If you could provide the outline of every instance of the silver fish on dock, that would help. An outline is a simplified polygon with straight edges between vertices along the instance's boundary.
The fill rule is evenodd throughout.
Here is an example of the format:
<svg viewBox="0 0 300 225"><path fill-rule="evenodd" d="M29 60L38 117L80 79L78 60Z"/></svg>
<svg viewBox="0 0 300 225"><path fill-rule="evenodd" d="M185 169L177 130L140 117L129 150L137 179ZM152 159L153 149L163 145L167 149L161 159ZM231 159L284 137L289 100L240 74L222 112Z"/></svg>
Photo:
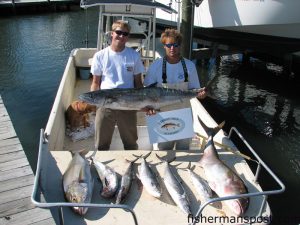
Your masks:
<svg viewBox="0 0 300 225"><path fill-rule="evenodd" d="M92 161L95 167L103 186L100 196L107 198L110 198L114 196L118 188L118 178L116 173L113 169L106 165L92 158Z"/></svg>
<svg viewBox="0 0 300 225"><path fill-rule="evenodd" d="M247 189L242 179L232 170L219 159L217 151L214 145L213 136L224 126L224 122L214 128L207 127L199 117L198 118L201 125L204 129L208 136L207 144L206 144L202 158L200 160L200 166L204 169L207 180L211 188L219 197L223 197L241 194L248 193ZM249 203L249 198L238 198L240 199L227 200L223 202L238 216L244 214L248 207Z"/></svg>
<svg viewBox="0 0 300 225"><path fill-rule="evenodd" d="M202 178L192 170L194 169L190 167L190 163L189 166L187 169L190 175L190 177L195 188L198 193L200 198L204 200L206 202L212 198L212 191L207 182L207 181Z"/></svg>
<svg viewBox="0 0 300 225"><path fill-rule="evenodd" d="M127 195L130 189L133 177L133 165L135 161L139 159L137 157L135 160L131 161L126 160L130 163L129 164L126 170L121 179L121 181L120 186L118 192L117 190L116 204L120 204L123 202Z"/></svg>
<svg viewBox="0 0 300 225"><path fill-rule="evenodd" d="M68 166L68 167L63 176L63 187L66 199L72 203L90 203L91 201L94 181L91 175L90 166L89 162L85 159L84 155L80 155L77 151L73 156L71 161ZM77 213L81 215L85 215L88 209L87 207L73 207L73 210Z"/></svg>
<svg viewBox="0 0 300 225"><path fill-rule="evenodd" d="M158 87L154 87L154 84L144 88L133 88L125 89L121 88L111 89L104 89L86 93L80 95L79 99L87 103L101 107L114 109L121 110L140 110L146 107L157 109L160 109L161 107L183 102L197 96L198 89L185 91L165 88Z"/></svg>
<svg viewBox="0 0 300 225"><path fill-rule="evenodd" d="M164 160L163 161L165 166L164 177L163 176L164 183L169 193L173 200L176 204L182 211L188 215L191 214L191 210L189 200L185 190L183 186L176 176L172 173L169 163L171 163ZM158 158L162 160L158 155L157 156Z"/></svg>
<svg viewBox="0 0 300 225"><path fill-rule="evenodd" d="M161 188L157 179L157 177L146 160L146 158L152 153L150 152L149 154L144 157L142 157L142 162L138 169L139 173L139 177L143 185L148 193L154 197L159 198L162 196Z"/></svg>

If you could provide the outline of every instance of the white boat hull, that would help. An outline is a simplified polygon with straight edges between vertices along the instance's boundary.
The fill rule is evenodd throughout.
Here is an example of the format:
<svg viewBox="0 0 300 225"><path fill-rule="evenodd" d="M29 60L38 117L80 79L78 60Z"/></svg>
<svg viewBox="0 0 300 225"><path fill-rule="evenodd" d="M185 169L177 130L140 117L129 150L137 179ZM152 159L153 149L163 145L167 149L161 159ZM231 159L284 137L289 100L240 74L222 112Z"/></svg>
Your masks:
<svg viewBox="0 0 300 225"><path fill-rule="evenodd" d="M211 28L216 28L247 33L251 33L255 34L298 39L300 38L300 16L299 12L300 6L300 1L296 0L282 0L278 1L268 0L236 0L232 1L216 0L204 0L199 7L195 7L194 26L196 27ZM178 18L175 14L170 15L161 10L157 10L157 18L165 22L170 21L177 23ZM176 10L180 11L179 4L173 4L172 7ZM158 0L158 2L163 2L163 0Z"/></svg>

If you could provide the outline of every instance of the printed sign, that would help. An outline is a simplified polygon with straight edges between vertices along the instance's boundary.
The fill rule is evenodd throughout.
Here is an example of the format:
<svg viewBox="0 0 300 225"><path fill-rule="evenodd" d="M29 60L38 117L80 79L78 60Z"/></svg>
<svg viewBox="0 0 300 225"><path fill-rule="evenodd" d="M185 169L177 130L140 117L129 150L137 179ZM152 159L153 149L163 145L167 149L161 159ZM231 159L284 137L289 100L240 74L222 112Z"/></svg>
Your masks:
<svg viewBox="0 0 300 225"><path fill-rule="evenodd" d="M147 123L150 142L151 144L156 143L164 142L181 139L190 138L194 136L192 114L192 112L190 108L181 109L170 111L158 113L152 116L147 116L146 121Z"/></svg>

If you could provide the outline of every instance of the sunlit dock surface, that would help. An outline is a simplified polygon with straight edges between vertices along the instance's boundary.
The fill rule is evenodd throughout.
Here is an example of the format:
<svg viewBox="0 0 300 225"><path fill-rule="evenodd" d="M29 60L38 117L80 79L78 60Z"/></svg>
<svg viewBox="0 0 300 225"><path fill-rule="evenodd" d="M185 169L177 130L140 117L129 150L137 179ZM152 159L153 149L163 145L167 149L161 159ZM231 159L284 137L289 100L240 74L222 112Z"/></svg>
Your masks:
<svg viewBox="0 0 300 225"><path fill-rule="evenodd" d="M3 102L3 101L0 95L0 224L3 225L10 224L14 225L18 224L23 225L36 224L34 225L43 224L51 225L56 223L55 222L49 210L35 207L31 202L31 195L33 188L34 175L23 149L14 129L11 121Z"/></svg>

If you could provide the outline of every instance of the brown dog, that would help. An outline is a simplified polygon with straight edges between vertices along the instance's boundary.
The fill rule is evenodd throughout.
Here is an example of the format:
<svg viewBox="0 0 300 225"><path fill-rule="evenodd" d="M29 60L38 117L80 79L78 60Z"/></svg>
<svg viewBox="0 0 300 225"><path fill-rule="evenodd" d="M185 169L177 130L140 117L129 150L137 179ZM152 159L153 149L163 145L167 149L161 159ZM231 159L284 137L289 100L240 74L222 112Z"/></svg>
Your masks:
<svg viewBox="0 0 300 225"><path fill-rule="evenodd" d="M71 128L71 130L73 130L82 126L85 128L89 126L90 125L88 121L89 119L89 114L87 113L96 112L96 106L88 104L84 102L80 101L73 101L68 108L66 112L66 118Z"/></svg>

